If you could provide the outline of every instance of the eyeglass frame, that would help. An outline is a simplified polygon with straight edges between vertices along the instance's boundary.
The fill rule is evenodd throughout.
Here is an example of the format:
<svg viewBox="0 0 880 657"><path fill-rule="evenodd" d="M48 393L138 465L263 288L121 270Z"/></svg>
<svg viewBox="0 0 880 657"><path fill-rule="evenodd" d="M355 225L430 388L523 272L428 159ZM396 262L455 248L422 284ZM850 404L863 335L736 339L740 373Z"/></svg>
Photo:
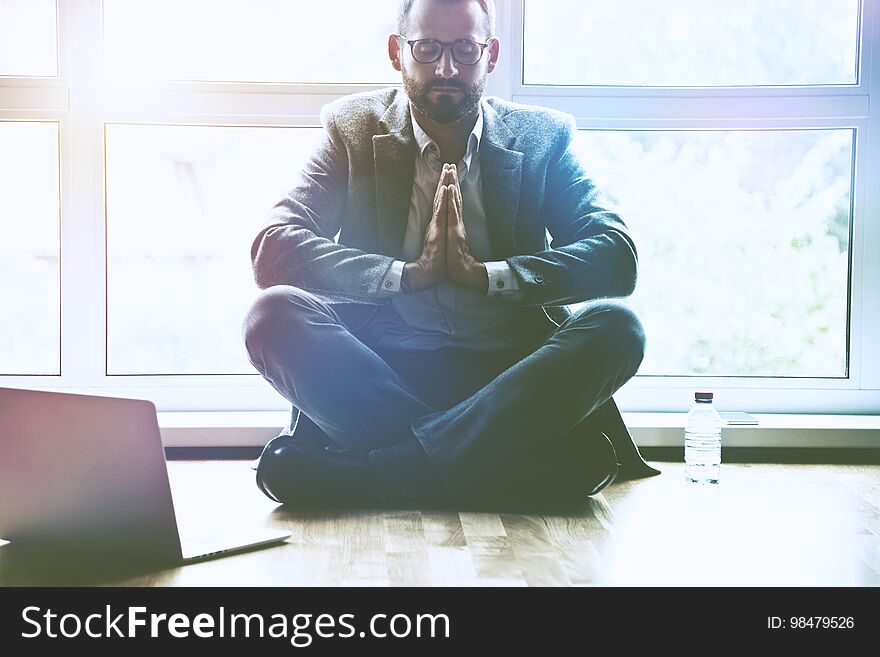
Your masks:
<svg viewBox="0 0 880 657"><path fill-rule="evenodd" d="M454 42L447 42L436 39L430 38L417 39L411 40L400 34L394 34L395 37L402 39L410 46L411 55L416 62L426 64L431 64L440 60L443 56L444 51L448 48L453 59L456 63L466 66L473 66L477 64L482 60L485 49L489 47L495 38L491 36L487 43L483 43L464 38L455 40ZM480 56L474 63L462 62L455 57L453 49L455 45L462 42L471 43L480 46ZM422 41L431 41L440 44L441 47L439 55L434 60L428 61L422 61L417 58L414 53L414 44Z"/></svg>

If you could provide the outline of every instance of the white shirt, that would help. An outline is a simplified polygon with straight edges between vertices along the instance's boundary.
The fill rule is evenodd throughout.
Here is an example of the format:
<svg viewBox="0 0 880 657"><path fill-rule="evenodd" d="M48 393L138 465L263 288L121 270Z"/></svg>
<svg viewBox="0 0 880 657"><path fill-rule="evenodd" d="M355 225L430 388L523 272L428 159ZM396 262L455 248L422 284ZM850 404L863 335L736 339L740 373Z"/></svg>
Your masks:
<svg viewBox="0 0 880 657"><path fill-rule="evenodd" d="M482 108L469 138L465 156L456 164L463 203L463 217L471 255L486 266L490 283L486 296L444 280L434 287L414 292L400 292L400 281L404 264L418 259L422 251L425 231L431 219L433 200L443 167L438 146L424 131L411 113L412 126L419 151L416 157L413 187L401 259L393 262L382 282L379 296L391 296L390 303L381 306L374 317L360 333L366 341L388 348L426 350L449 346L483 349L504 348L518 343L517 324L523 310L517 304L503 303L521 298L516 277L505 261L490 261L492 253L483 203L479 151L483 123Z"/></svg>

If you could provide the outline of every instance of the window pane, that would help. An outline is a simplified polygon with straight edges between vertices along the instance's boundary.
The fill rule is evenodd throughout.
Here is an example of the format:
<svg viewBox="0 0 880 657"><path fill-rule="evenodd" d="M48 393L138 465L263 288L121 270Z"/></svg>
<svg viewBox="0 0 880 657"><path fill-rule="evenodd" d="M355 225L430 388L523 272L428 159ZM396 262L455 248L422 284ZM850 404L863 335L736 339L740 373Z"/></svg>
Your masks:
<svg viewBox="0 0 880 657"><path fill-rule="evenodd" d="M181 80L294 82L399 82L399 74L392 68L387 56L387 37L393 32L397 0L326 0L322 2L295 2L286 0L104 0L104 35L108 66L114 75Z"/></svg>
<svg viewBox="0 0 880 657"><path fill-rule="evenodd" d="M54 0L0 0L0 75L23 76L57 76L56 9Z"/></svg>
<svg viewBox="0 0 880 657"><path fill-rule="evenodd" d="M247 359L240 328L246 312L258 292L250 264L250 245L276 202L285 194L322 132L317 128L292 128L108 125L106 129L107 167L108 281L108 374L255 374Z"/></svg>
<svg viewBox="0 0 880 657"><path fill-rule="evenodd" d="M58 123L0 122L0 375L60 375L59 163Z"/></svg>
<svg viewBox="0 0 880 657"><path fill-rule="evenodd" d="M615 0L557 0L551 3L526 0L524 12L524 84L655 86L717 86L850 84L856 83L859 0L737 0Z"/></svg>
<svg viewBox="0 0 880 657"><path fill-rule="evenodd" d="M579 146L586 168L631 229L639 255L639 279L631 303L645 324L647 350L640 375L699 375L793 377L847 377L847 337L851 186L854 131L847 129L828 130L688 131L579 131Z"/></svg>

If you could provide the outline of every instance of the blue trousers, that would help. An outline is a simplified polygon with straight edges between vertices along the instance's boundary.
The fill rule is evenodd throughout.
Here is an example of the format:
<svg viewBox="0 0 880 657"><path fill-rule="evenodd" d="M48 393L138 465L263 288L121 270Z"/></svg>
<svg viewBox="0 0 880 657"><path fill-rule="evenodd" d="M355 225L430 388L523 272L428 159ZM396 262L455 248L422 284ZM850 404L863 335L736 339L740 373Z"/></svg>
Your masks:
<svg viewBox="0 0 880 657"><path fill-rule="evenodd" d="M636 373L643 358L645 339L641 323L628 306L617 299L593 300L546 336L507 349L483 351L455 348L426 351L385 349L367 344L345 325L334 309L313 294L292 286L274 286L263 291L248 313L242 328L250 362L283 397L308 417L338 447L368 453L371 461L405 469L416 440L447 488L458 499L486 488L487 482L517 479L517 470L536 470L574 477L561 437L584 428L591 414L606 403L617 390ZM408 480L402 471L398 482L414 489L403 494L419 497L420 476Z"/></svg>

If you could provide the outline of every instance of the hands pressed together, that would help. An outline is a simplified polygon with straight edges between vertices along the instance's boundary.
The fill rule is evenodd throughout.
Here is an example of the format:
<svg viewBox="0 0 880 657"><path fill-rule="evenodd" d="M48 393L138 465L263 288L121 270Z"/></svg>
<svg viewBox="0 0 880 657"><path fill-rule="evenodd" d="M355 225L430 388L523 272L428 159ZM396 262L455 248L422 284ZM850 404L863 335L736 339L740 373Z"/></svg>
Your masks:
<svg viewBox="0 0 880 657"><path fill-rule="evenodd" d="M455 164L444 164L433 203L432 217L425 234L422 253L416 261L407 263L404 267L411 292L435 286L445 278L462 287L486 294L488 285L488 277L485 265L474 259L470 252L462 212L462 197Z"/></svg>

